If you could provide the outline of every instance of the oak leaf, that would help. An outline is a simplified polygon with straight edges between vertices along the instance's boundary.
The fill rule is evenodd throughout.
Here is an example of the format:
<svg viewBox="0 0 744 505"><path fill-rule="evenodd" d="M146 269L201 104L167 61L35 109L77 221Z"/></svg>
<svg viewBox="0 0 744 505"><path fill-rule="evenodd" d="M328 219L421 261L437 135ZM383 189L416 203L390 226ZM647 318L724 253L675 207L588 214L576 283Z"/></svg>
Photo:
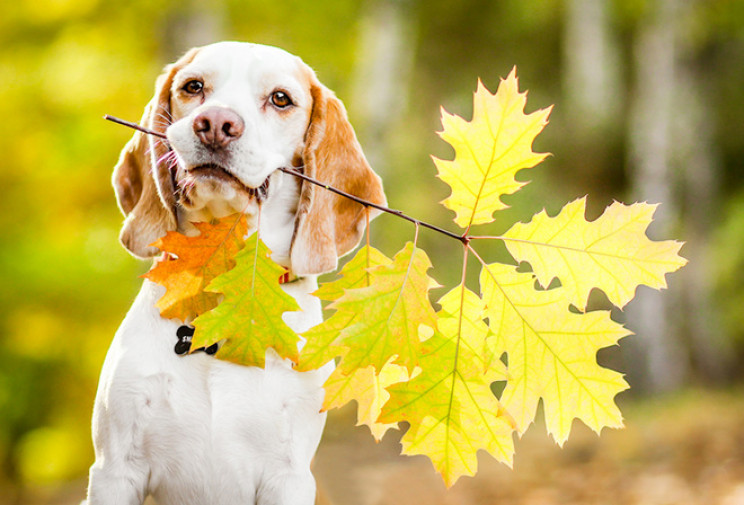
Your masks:
<svg viewBox="0 0 744 505"><path fill-rule="evenodd" d="M447 208L456 212L455 223L468 230L471 225L493 222L493 212L508 207L500 200L501 196L517 192L525 183L516 180L515 175L519 170L533 167L544 159L548 154L534 153L531 146L534 138L546 125L551 108L539 110L525 115L526 93L519 93L515 67L507 78L502 80L495 94L491 94L479 80L475 96L472 122L442 110L443 131L439 135L455 149L455 159L450 161L433 158L438 170L438 176L452 188L452 194L442 202Z"/></svg>
<svg viewBox="0 0 744 505"><path fill-rule="evenodd" d="M635 296L636 288L642 284L657 289L666 288L665 274L675 271L688 262L677 254L683 244L676 241L651 241L646 235L646 230L652 220L656 205L641 203L630 205L615 202L595 221L589 222L584 218L586 198L580 198L566 205L557 216L550 218L545 211L535 215L530 223L516 223L503 237L509 251L516 260L528 262L542 286L547 287L556 276L565 289L567 300L581 310L585 309L590 291L594 288L601 289L613 304L622 308Z"/></svg>
<svg viewBox="0 0 744 505"><path fill-rule="evenodd" d="M217 307L193 320L195 331L192 341L192 349L209 346L220 341L225 341L216 354L218 358L249 366L264 366L266 350L271 347L282 358L297 362L299 337L283 320L282 315L286 312L301 310L296 301L281 289L279 280L286 270L270 259L271 253L255 233L247 239L245 248L236 255L234 268L214 279L207 287L207 291L225 295Z"/></svg>
<svg viewBox="0 0 744 505"><path fill-rule="evenodd" d="M382 407L388 400L390 396L386 389L394 384L406 381L410 378L406 368L388 362L378 373L373 366L358 369L349 374L343 374L340 368L336 368L324 385L325 391L323 410L327 410L341 407L353 400L357 402L357 425L367 425L376 440L380 441L388 429L397 427L397 422L385 423L378 422Z"/></svg>
<svg viewBox="0 0 744 505"><path fill-rule="evenodd" d="M417 364L420 353L419 327L423 325L433 329L436 325L436 316L428 297L429 290L437 284L426 274L432 263L424 251L409 243L395 255L390 265L383 265L370 269L370 286L348 290L329 307L340 313L358 314L353 323L342 331L343 343L348 349L339 365L345 374L372 365L378 371L393 358L392 363L402 365L411 373Z"/></svg>
<svg viewBox="0 0 744 505"><path fill-rule="evenodd" d="M598 433L603 427L622 427L622 417L614 401L615 395L629 387L620 374L599 366L596 361L596 354L599 349L616 344L619 339L630 333L611 319L608 311L577 313L568 310L567 293L563 287L546 290L535 290L534 277L529 273L517 272L514 266L495 263L483 266L480 276L480 282L490 327L496 337L496 344L508 357L508 379L500 401L515 421L519 433L523 433L535 417L538 401L542 398L547 428L560 445L568 438L573 418L579 418Z"/></svg>
<svg viewBox="0 0 744 505"><path fill-rule="evenodd" d="M387 362L379 371L373 365L356 369L349 373L344 373L341 368L336 368L324 385L326 391L323 410L338 408L353 400L357 401L357 425L366 424L376 440L380 440L387 430L396 426L396 423L380 423L376 421L382 406L389 397L385 388L395 383L408 380L408 372L404 367ZM320 324L303 333L306 342L301 351L297 370L302 371L318 368L334 358L344 356L349 348L344 343L345 335L343 330L362 319L363 312L355 310L353 305L329 306L336 309L330 317ZM361 247L355 256L341 270L339 279L324 284L313 294L324 301L336 301L349 290L368 287L372 284L370 271L376 267L390 265L392 260L373 247Z"/></svg>
<svg viewBox="0 0 744 505"><path fill-rule="evenodd" d="M162 317L187 321L216 307L219 301L219 294L203 290L216 277L234 267L234 257L244 245L244 238L247 232L246 216L242 214L235 214L211 223L192 223L201 234L191 237L172 231L152 244L157 248L168 253L166 258L158 262L144 277L165 287L166 291L156 304L160 311Z"/></svg>
<svg viewBox="0 0 744 505"><path fill-rule="evenodd" d="M345 354L346 348L341 342L342 338L341 332L360 318L362 313L354 310L336 310L330 317L302 334L306 342L300 353L297 369L302 372L319 368L334 358ZM322 284L313 294L322 300L331 302L340 298L347 290L369 286L370 280L369 268L390 264L391 260L375 248L368 246L361 248L354 257L343 268L339 273L340 277L334 281Z"/></svg>
<svg viewBox="0 0 744 505"><path fill-rule="evenodd" d="M438 314L438 331L423 343L424 353L420 361L420 372L408 382L397 384L389 388L390 399L383 408L379 422L407 421L411 426L401 440L404 454L422 454L428 456L449 487L462 475L474 475L477 469L477 451L483 448L500 461L511 465L513 452L512 423L490 389L493 381L506 380L505 368L500 361L485 367L484 354L489 345L489 330L483 321L485 307L481 299L474 293L461 285L438 300L442 308Z"/></svg>

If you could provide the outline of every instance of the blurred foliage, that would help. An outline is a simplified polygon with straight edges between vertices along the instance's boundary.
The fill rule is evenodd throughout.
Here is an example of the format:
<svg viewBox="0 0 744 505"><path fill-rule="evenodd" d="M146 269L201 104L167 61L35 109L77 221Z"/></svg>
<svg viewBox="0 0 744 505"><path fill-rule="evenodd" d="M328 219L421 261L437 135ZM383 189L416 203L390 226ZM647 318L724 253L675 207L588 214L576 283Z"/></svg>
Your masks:
<svg viewBox="0 0 744 505"><path fill-rule="evenodd" d="M0 276L0 496L23 503L23 493L32 486L52 486L84 475L92 459L89 419L99 371L111 338L139 286L145 265L133 260L117 243L121 218L110 188L110 170L131 132L100 120L104 113L138 121L160 69L191 46L215 39L236 39L277 45L301 56L348 105L364 146L367 133L363 121L357 121L349 96L355 68L366 63L358 60L359 24L375 3L347 0L263 2L256 0L222 0L205 5L192 0L166 1L39 0L28 2L0 0L0 118L0 210ZM376 168L383 175L391 206L447 227L452 214L436 204L449 193L436 177L429 153L445 159L453 154L438 138L440 105L469 119L471 96L478 76L492 92L514 64L519 65L520 87L530 90L528 111L557 103L548 127L535 144L536 152L550 151L555 156L520 178L536 181L508 200L511 206L492 231L545 207L554 214L561 202L590 192L595 210L626 194L623 122L607 134L602 158L584 160L561 100L563 0L388 0L398 3L412 29L414 50L410 82L397 91L408 97L404 115L389 127L387 164ZM727 332L744 346L744 326L741 319L741 266L744 262L744 198L734 197L742 187L744 140L739 125L744 103L744 4L737 0L698 1L686 24L697 68L704 75L715 107L713 130L721 161L722 195L728 210L717 240L723 310L730 323ZM621 43L623 79L629 82L632 39L649 0L613 0L610 22ZM458 266L451 261L459 246L436 235L422 232L420 241L441 274L440 282L456 283ZM414 235L411 225L384 215L373 226L375 244L390 255ZM483 253L493 258L506 253L496 245Z"/></svg>
<svg viewBox="0 0 744 505"><path fill-rule="evenodd" d="M744 223L744 193L738 192L729 199L725 207L720 225L716 230L714 237L715 251L714 261L715 269L717 303L721 309L723 316L724 330L730 337L736 341L736 346L740 351L744 350L744 289L742 289L742 272L744 272Z"/></svg>

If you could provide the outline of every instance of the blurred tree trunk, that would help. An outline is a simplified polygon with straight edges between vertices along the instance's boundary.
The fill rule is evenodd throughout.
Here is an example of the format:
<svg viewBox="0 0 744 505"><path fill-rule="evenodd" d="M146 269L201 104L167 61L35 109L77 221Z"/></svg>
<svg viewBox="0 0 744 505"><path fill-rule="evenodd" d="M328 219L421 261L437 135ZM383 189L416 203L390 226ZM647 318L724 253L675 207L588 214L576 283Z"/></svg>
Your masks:
<svg viewBox="0 0 744 505"><path fill-rule="evenodd" d="M649 234L655 239L672 235L672 227L679 215L679 207L673 192L674 176L671 164L671 150L677 147L672 141L672 123L679 120L679 111L674 110L673 98L676 90L676 64L675 30L678 20L679 0L655 0L649 3L649 10L641 21L634 50L635 76L633 99L629 113L628 156L630 167L633 197L640 201L661 203ZM633 354L628 358L630 383L634 386L648 392L672 391L682 385L689 373L689 358L679 336L680 303L679 290L662 293L639 287L636 299L627 308L628 327L639 336L628 341L626 348Z"/></svg>
<svg viewBox="0 0 744 505"><path fill-rule="evenodd" d="M587 144L601 138L606 129L616 120L620 104L620 89L618 44L612 35L609 24L609 0L568 0L565 10L563 87L566 100L566 114L570 115L571 124Z"/></svg>
<svg viewBox="0 0 744 505"><path fill-rule="evenodd" d="M384 172L387 160L388 138L393 126L397 124L406 110L414 57L414 25L411 21L411 0L385 0L377 2L368 2L360 24L360 33L352 96L352 112L371 165L379 172Z"/></svg>
<svg viewBox="0 0 744 505"><path fill-rule="evenodd" d="M224 0L218 0L206 3L195 0L185 0L182 2L174 5L168 10L163 19L164 27L162 31L161 51L166 61L173 61L191 48L220 41L225 36L226 6Z"/></svg>
<svg viewBox="0 0 744 505"><path fill-rule="evenodd" d="M709 245L718 193L717 174L720 168L715 152L710 93L706 92L704 69L693 64L698 48L684 29L694 13L696 1L656 0L640 31L635 53L636 77L634 100L630 113L629 160L632 173L634 197L642 201L661 203L651 234L662 238L682 234L688 242L682 253L691 261L681 275L670 279L675 289L663 294L642 289L628 311L628 326L639 335L632 346L630 380L650 392L667 391L680 387L694 370L704 379L718 381L726 378L731 371L733 355L721 331L712 306L711 262Z"/></svg>
<svg viewBox="0 0 744 505"><path fill-rule="evenodd" d="M564 10L563 61L563 92L566 104L564 112L570 134L571 148L567 154L576 181L571 185L585 188L600 197L590 199L590 206L604 207L602 192L608 189L608 171L615 163L611 149L620 141L622 121L618 118L622 105L622 85L618 42L612 31L610 15L611 2L607 0L568 0Z"/></svg>
<svg viewBox="0 0 744 505"><path fill-rule="evenodd" d="M676 95L678 106L675 110L675 161L682 168L685 212L683 237L687 242L682 252L690 261L681 278L684 283L683 297L685 321L690 337L692 362L703 379L719 383L732 373L734 355L730 341L726 339L713 306L713 282L711 240L711 233L717 223L719 195L718 175L721 170L721 164L715 148L711 92L706 87L705 71L693 62L695 47L686 47L687 64L681 65L678 74L679 88Z"/></svg>

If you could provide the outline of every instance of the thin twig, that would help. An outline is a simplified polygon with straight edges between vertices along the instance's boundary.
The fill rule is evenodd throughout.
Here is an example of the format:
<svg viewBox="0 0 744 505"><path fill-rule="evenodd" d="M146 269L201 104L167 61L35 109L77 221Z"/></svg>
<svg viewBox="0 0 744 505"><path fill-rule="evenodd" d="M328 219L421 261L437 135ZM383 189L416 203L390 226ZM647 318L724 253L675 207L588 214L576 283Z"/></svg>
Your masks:
<svg viewBox="0 0 744 505"><path fill-rule="evenodd" d="M406 220L418 226L422 226L454 239L466 245L469 243L471 237L466 234L460 235L441 228L429 223L422 221L407 215L401 211L389 208L366 200L350 194L308 176L297 170L284 167L278 167L280 171L294 176L358 203L368 208L370 207ZM118 124L132 128L141 132L163 138L167 138L163 133L157 132L132 122L126 121L106 114L103 118Z"/></svg>
<svg viewBox="0 0 744 505"><path fill-rule="evenodd" d="M167 138L165 134L149 129L140 125L136 123L131 122L109 115L104 115L103 118L109 121L138 130L138 131L165 139Z"/></svg>
<svg viewBox="0 0 744 505"><path fill-rule="evenodd" d="M459 235L455 233L448 231L426 222L417 219L407 215L401 211L393 209L368 201L345 192L334 187L319 181L300 172L298 170L281 167L278 169L283 172L300 178L310 183L314 184L332 192L356 202L366 207L371 207L384 212L397 216L410 222L430 229L462 242L468 241L468 237Z"/></svg>

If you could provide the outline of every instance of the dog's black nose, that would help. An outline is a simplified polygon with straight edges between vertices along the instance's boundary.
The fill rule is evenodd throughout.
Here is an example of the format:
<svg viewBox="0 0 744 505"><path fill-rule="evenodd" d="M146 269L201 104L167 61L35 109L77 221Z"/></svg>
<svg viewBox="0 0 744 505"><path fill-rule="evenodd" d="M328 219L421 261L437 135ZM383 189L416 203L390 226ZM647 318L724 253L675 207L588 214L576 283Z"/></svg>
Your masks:
<svg viewBox="0 0 744 505"><path fill-rule="evenodd" d="M214 106L206 109L196 116L193 123L193 131L203 144L213 150L223 149L229 145L232 141L241 137L245 128L245 124L242 118L235 112L225 107L220 107Z"/></svg>

